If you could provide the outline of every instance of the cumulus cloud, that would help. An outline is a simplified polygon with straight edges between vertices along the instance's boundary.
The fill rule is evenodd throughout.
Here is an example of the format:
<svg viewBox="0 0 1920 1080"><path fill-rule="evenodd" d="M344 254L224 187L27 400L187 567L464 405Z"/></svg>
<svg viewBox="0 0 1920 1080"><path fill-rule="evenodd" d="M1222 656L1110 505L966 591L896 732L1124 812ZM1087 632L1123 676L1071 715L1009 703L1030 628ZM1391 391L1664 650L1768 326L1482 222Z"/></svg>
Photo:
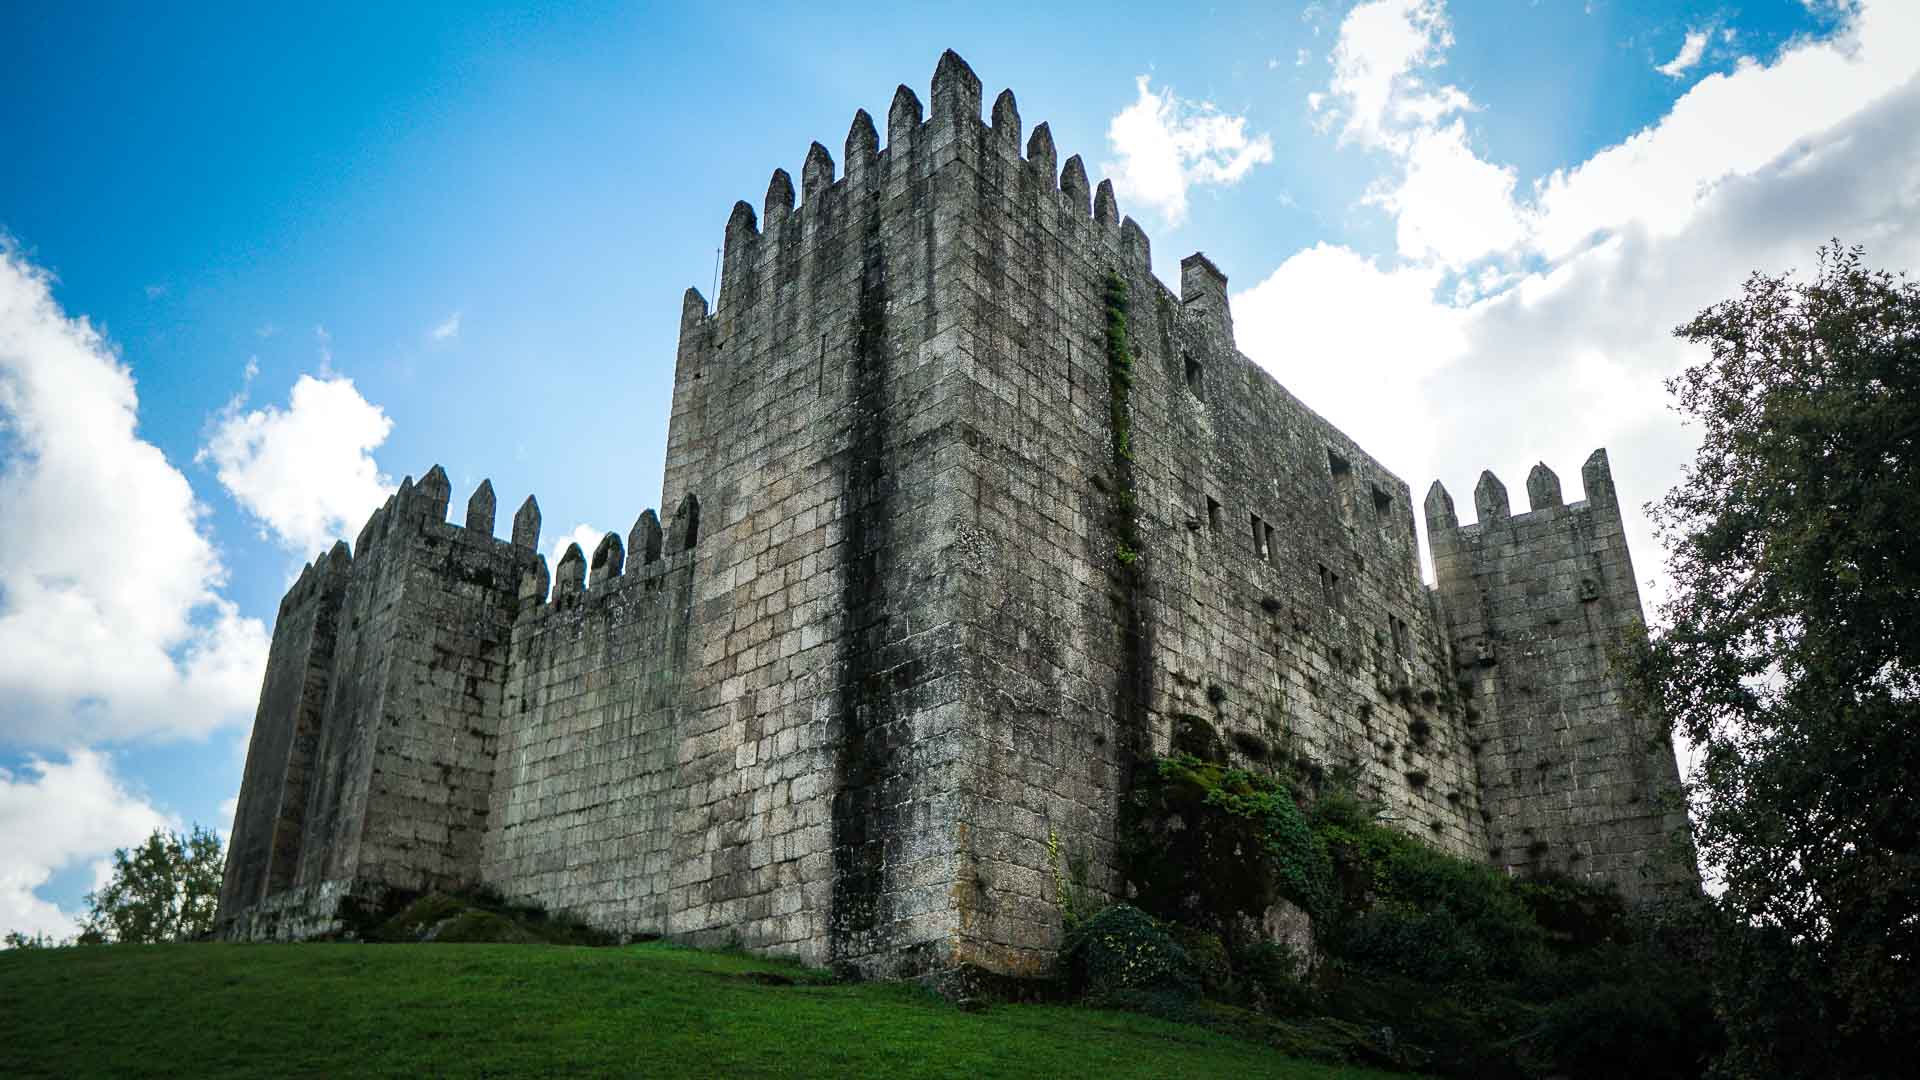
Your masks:
<svg viewBox="0 0 1920 1080"><path fill-rule="evenodd" d="M221 802L218 812L218 823L215 828L223 851L231 851L232 831L237 815L239 797L237 792Z"/></svg>
<svg viewBox="0 0 1920 1080"><path fill-rule="evenodd" d="M456 311L430 331L430 337L436 341L445 341L457 337L460 331L462 312Z"/></svg>
<svg viewBox="0 0 1920 1080"><path fill-rule="evenodd" d="M387 439L393 424L380 407L365 400L348 377L302 375L292 388L287 406L248 410L239 398L221 412L196 460L212 464L221 485L279 542L304 556L322 550L338 538L351 535L396 486L380 471L371 453Z"/></svg>
<svg viewBox="0 0 1920 1080"><path fill-rule="evenodd" d="M1721 184L1769 165L1920 74L1920 6L1896 0L1859 5L1846 27L1831 39L1802 41L1784 50L1771 65L1745 60L1730 73L1709 75L1692 86L1660 121L1573 168L1552 173L1537 184L1530 247L1550 258L1561 257L1592 241L1598 233L1634 223L1668 237L1685 228Z"/></svg>
<svg viewBox="0 0 1920 1080"><path fill-rule="evenodd" d="M1309 94L1308 105L1322 131L1341 121L1340 141L1386 154L1392 166L1364 199L1395 217L1398 251L1405 257L1455 269L1514 246L1525 237L1525 219L1514 198L1515 171L1483 160L1471 146L1463 116L1477 109L1468 95L1453 85L1433 84L1430 73L1443 65L1453 39L1443 0L1373 0L1356 6L1341 23L1331 59L1333 72L1326 90Z"/></svg>
<svg viewBox="0 0 1920 1080"><path fill-rule="evenodd" d="M1196 186L1237 184L1255 166L1272 161L1272 144L1268 134L1248 135L1245 117L1225 114L1210 102L1193 102L1177 97L1170 88L1154 92L1147 75L1136 78L1137 99L1109 122L1108 140L1118 160L1104 164L1120 198L1152 207L1170 227L1186 219L1189 188Z"/></svg>
<svg viewBox="0 0 1920 1080"><path fill-rule="evenodd" d="M1403 257L1452 267L1464 266L1491 251L1503 251L1519 243L1526 234L1520 211L1514 200L1515 170L1482 160L1469 145L1464 123L1457 119L1444 127L1421 129L1409 137L1403 171L1395 182L1375 190L1366 200L1382 207L1395 217L1397 250Z"/></svg>
<svg viewBox="0 0 1920 1080"><path fill-rule="evenodd" d="M1686 32L1682 46L1675 57L1667 63L1656 67L1656 71L1671 78L1679 79L1702 59L1710 35L1707 30Z"/></svg>
<svg viewBox="0 0 1920 1080"><path fill-rule="evenodd" d="M1807 106L1794 135L1760 161L1742 132L1727 131L1718 167L1703 154L1690 168L1712 182L1688 187L1684 214L1635 203L1640 174L1623 167L1612 173L1621 201L1586 220L1607 222L1584 243L1556 246L1524 269L1498 270L1489 284L1462 292L1445 289L1446 271L1438 254L1389 266L1327 244L1295 255L1270 277L1233 299L1242 348L1422 491L1429 478L1441 476L1470 516L1470 492L1481 468L1492 468L1517 493L1529 466L1542 459L1559 472L1571 498L1579 498L1578 466L1595 446L1609 446L1641 580L1656 579L1649 605L1658 600L1661 554L1638 507L1672 487L1693 451L1694 437L1671 411L1662 380L1701 357L1670 330L1715 301L1736 295L1747 272L1810 267L1816 246L1832 237L1865 244L1874 264L1920 267L1920 77L1910 74L1886 93L1876 64L1899 65L1866 38L1898 44L1902 31L1883 6L1860 10L1852 44L1801 42L1768 68L1752 66L1701 81L1707 95L1737 95L1762 119L1777 95L1819 100L1832 80L1845 78L1856 93L1849 105ZM1696 87L1663 120L1627 143L1669 138L1658 131L1693 129ZM1566 174L1596 185L1616 146ZM1833 63L1849 50L1864 70L1844 76ZM1727 101L1711 110L1728 122L1740 113ZM1796 90L1776 69L1807 80Z"/></svg>
<svg viewBox="0 0 1920 1080"><path fill-rule="evenodd" d="M7 541L0 545L0 743L63 745L147 734L197 735L250 716L267 650L266 630L219 594L226 571L202 527L203 511L184 476L137 434L138 400L133 379L109 343L83 318L68 318L52 295L50 279L11 247L0 247L0 503L7 515Z"/></svg>
<svg viewBox="0 0 1920 1080"><path fill-rule="evenodd" d="M1403 152L1407 141L1405 123L1411 119L1432 125L1451 113L1473 107L1466 94L1451 86L1433 87L1420 72L1440 67L1453 40L1442 0L1372 0L1355 6L1342 22L1332 56L1333 73L1326 96L1310 96L1309 105L1317 111L1333 102L1327 121L1344 118L1341 139Z"/></svg>
<svg viewBox="0 0 1920 1080"><path fill-rule="evenodd" d="M16 773L0 767L0 835L8 839L0 848L0 930L65 938L74 935L79 912L68 912L36 894L57 872L92 864L95 889L110 880L112 850L137 844L157 828L180 829L179 823L161 812L117 778L106 755L91 750L70 749L62 762L33 757Z"/></svg>
<svg viewBox="0 0 1920 1080"><path fill-rule="evenodd" d="M1747 57L1730 73L1709 75L1691 86L1660 121L1573 167L1555 171L1520 190L1514 170L1485 159L1472 146L1465 118L1475 104L1454 86L1431 86L1421 74L1444 63L1452 37L1442 0L1373 0L1355 7L1341 23L1329 86L1309 96L1309 108L1323 128L1344 116L1341 138L1386 154L1389 169L1364 199L1394 217L1399 254L1459 271L1480 260L1564 259L1620 229L1643 228L1670 237L1686 227L1716 186L1764 167L1920 73L1920 8L1887 0L1853 5L1840 32L1829 38L1796 40L1768 64ZM1690 32L1681 53L1664 69L1676 75L1697 65L1714 33L1711 28Z"/></svg>

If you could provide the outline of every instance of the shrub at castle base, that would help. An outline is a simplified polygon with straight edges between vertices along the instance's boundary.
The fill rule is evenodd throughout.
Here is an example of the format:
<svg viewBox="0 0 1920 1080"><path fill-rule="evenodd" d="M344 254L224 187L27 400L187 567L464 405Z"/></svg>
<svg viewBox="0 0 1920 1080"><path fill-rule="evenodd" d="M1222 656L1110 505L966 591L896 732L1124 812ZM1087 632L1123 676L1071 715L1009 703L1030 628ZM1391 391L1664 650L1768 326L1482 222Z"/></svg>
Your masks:
<svg viewBox="0 0 1920 1080"><path fill-rule="evenodd" d="M1234 349L1225 276L1201 254L1184 259L1178 295L1151 276L1148 238L1074 156L1059 164L1047 124L1025 131L1010 91L981 120L981 82L950 52L939 60L928 108L903 85L879 129L859 111L838 162L816 142L795 182L776 169L760 210L739 202L727 223L718 304L686 292L661 505L677 508L548 568L538 554L539 510L528 498L506 543L493 538L494 492L483 483L460 526L447 524L448 480L437 466L305 574L282 603L221 902L228 935L292 937L337 930L343 901L481 884L619 932L728 943L881 975L976 967L1011 976L1050 972L1062 932L1054 865L1068 859L1096 899L1122 892L1119 811L1137 765L1203 724L1242 768L1289 760L1350 773L1409 830L1442 849L1515 870L1557 868L1641 895L1695 885L1690 858L1661 858L1683 824L1671 748L1622 713L1606 647L1641 615L1604 452L1582 467L1586 501L1567 504L1544 465L1528 481L1531 511L1513 515L1497 479L1481 480L1478 524L1462 526L1438 485L1426 500L1439 592L1420 585L1408 487Z"/></svg>

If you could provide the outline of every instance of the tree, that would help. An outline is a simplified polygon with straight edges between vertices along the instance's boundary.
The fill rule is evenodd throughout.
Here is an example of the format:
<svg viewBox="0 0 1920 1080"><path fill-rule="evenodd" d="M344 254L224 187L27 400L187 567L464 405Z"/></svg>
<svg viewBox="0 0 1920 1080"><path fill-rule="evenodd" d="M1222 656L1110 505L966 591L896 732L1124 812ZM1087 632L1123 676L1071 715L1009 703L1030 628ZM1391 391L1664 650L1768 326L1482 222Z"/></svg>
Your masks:
<svg viewBox="0 0 1920 1080"><path fill-rule="evenodd" d="M1649 510L1668 548L1673 594L1660 610L1666 628L1639 647L1631 665L1641 707L1670 719L1698 750L1691 783L1699 848L1725 885L1717 900L1729 931L1715 964L1731 1048L1720 1069L1725 1075L1909 1075L1893 1066L1920 1019L1920 547L1920 285L1863 265L1863 250L1822 247L1814 280L1751 275L1741 296L1709 308L1675 333L1709 349L1711 357L1667 382L1679 410L1702 429L1703 442L1683 481Z"/></svg>
<svg viewBox="0 0 1920 1080"><path fill-rule="evenodd" d="M90 910L83 920L82 942L148 943L190 940L212 930L224 868L224 854L218 836L196 824L187 837L169 830L155 830L138 848L115 850L111 882L85 898Z"/></svg>

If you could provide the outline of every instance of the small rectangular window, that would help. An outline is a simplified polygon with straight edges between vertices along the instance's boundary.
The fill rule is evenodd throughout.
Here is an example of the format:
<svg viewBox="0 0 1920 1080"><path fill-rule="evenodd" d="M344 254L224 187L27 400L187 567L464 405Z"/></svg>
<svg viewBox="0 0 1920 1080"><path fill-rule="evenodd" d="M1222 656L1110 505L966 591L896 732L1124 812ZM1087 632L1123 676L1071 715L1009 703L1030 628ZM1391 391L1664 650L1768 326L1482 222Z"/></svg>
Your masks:
<svg viewBox="0 0 1920 1080"><path fill-rule="evenodd" d="M1276 544L1276 536L1275 531L1271 525L1265 525L1265 550L1267 559L1270 565L1278 566L1279 562Z"/></svg>
<svg viewBox="0 0 1920 1080"><path fill-rule="evenodd" d="M1325 601L1328 607L1337 610L1342 606L1340 583L1340 576L1324 564L1320 564L1319 571Z"/></svg>
<svg viewBox="0 0 1920 1080"><path fill-rule="evenodd" d="M1267 529L1260 517L1256 514L1250 516L1253 550L1256 556L1263 559L1267 557L1266 541Z"/></svg>
<svg viewBox="0 0 1920 1080"><path fill-rule="evenodd" d="M1392 639L1394 650L1398 656L1407 657L1411 656L1408 629L1404 621L1394 616L1389 616Z"/></svg>
<svg viewBox="0 0 1920 1080"><path fill-rule="evenodd" d="M1191 354L1184 354L1185 380L1188 389L1197 397L1204 397L1204 371L1201 363L1193 358Z"/></svg>
<svg viewBox="0 0 1920 1080"><path fill-rule="evenodd" d="M1206 498L1207 508L1207 519L1210 530L1217 533L1221 530L1221 507L1218 501L1209 496Z"/></svg>
<svg viewBox="0 0 1920 1080"><path fill-rule="evenodd" d="M1350 526L1354 523L1354 505L1355 499L1352 463L1329 447L1328 458L1332 492L1336 510L1343 522Z"/></svg>
<svg viewBox="0 0 1920 1080"><path fill-rule="evenodd" d="M1392 498L1378 486L1372 486L1373 505L1376 521L1383 522L1388 518L1392 505Z"/></svg>

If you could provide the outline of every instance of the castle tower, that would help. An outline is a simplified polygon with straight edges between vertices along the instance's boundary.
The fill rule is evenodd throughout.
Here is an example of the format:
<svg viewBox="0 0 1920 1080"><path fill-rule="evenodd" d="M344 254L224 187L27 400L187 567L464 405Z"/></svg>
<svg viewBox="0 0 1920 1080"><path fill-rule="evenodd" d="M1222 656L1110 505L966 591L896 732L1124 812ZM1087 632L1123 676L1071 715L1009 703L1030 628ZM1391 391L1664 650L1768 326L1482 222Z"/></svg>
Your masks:
<svg viewBox="0 0 1920 1080"><path fill-rule="evenodd" d="M1425 506L1438 590L1470 714L1488 826L1488 859L1511 872L1551 869L1616 885L1631 899L1697 886L1674 751L1665 731L1638 722L1624 706L1622 681L1609 651L1640 630L1643 614L1606 451L1596 449L1581 469L1585 501L1564 504L1558 477L1542 462L1527 477L1528 511L1513 514L1505 486L1488 471L1475 488L1476 523L1460 526L1450 494L1436 481Z"/></svg>
<svg viewBox="0 0 1920 1080"><path fill-rule="evenodd" d="M519 601L514 587L536 557L533 550L493 539L494 495L484 481L467 506L464 528L447 523L450 481L437 465L416 484L409 478L363 528L351 554L341 542L290 589L276 622L236 817L220 903L220 919L230 937L296 937L338 930L341 900L474 882L479 875L508 642Z"/></svg>

